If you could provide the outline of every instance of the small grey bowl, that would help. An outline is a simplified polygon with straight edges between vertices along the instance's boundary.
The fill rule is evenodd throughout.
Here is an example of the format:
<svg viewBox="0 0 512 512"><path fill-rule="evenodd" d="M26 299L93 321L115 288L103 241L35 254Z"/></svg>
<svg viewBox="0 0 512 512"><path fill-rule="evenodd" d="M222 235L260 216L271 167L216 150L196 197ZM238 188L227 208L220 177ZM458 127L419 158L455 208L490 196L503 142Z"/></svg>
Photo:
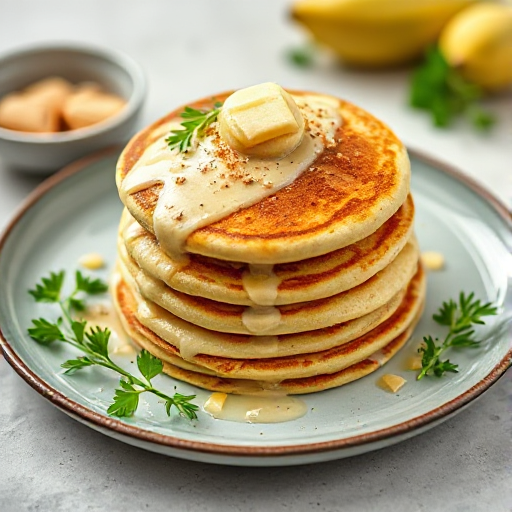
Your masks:
<svg viewBox="0 0 512 512"><path fill-rule="evenodd" d="M136 129L136 123L145 98L146 88L145 76L137 63L127 56L117 51L83 44L69 43L51 43L32 46L0 56L0 98L11 92L20 90L41 79L51 76L60 76L74 83L89 81L97 82L107 91L117 94L127 101L125 108L117 114L106 120L89 127L56 133L38 134L0 128L0 158L7 166L33 173L47 174L56 170L76 159L102 148L126 142Z"/></svg>

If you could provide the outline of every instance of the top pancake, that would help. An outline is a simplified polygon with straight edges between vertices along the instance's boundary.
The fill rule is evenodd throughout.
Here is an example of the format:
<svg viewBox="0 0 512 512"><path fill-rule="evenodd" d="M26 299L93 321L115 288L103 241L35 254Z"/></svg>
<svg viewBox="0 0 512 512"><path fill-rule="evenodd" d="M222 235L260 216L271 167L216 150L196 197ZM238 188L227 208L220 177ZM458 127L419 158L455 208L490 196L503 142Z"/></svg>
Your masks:
<svg viewBox="0 0 512 512"><path fill-rule="evenodd" d="M324 150L308 169L291 184L254 205L236 212L214 223L198 229L187 237L185 251L224 260L268 264L292 262L321 255L349 245L370 235L392 216L405 201L409 190L410 166L405 148L389 128L365 111L345 101L339 100L342 123L336 135L337 145ZM157 138L167 136L161 131L164 125L177 118L182 111L181 107L139 133L128 144L119 159L116 176L118 187L147 149ZM127 197L124 205L145 229L154 233L152 217L162 185L157 184ZM230 93L225 93L190 104L195 108L212 108L215 101L223 101ZM298 97L307 93L291 92Z"/></svg>

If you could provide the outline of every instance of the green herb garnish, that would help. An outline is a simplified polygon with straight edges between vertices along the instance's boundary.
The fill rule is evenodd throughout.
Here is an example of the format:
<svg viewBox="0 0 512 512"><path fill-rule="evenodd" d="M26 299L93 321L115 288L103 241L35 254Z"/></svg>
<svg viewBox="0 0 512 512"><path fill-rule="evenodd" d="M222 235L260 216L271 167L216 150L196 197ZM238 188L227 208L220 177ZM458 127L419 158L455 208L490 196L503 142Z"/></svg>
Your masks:
<svg viewBox="0 0 512 512"><path fill-rule="evenodd" d="M447 359L441 361L440 356L448 349L452 347L457 348L467 347L474 348L479 346L481 341L474 338L475 333L473 326L479 324L485 324L481 317L497 315L497 308L490 303L482 304L480 300L474 300L474 292L466 296L462 291L457 304L453 299L443 303L437 314L433 314L433 319L440 325L449 327L449 333L441 344L435 344L440 341L429 336L423 338L424 344L417 351L422 354L422 370L418 376L417 381L428 375L442 376L447 372L458 373L458 365L452 363Z"/></svg>
<svg viewBox="0 0 512 512"><path fill-rule="evenodd" d="M114 400L107 411L109 415L121 417L134 415L139 403L139 396L145 392L152 393L165 401L166 412L169 417L171 408L175 406L180 414L190 419L197 419L198 406L190 402L196 395L186 396L176 393L171 397L153 387L151 380L163 371L163 364L161 360L153 356L147 350L142 350L137 357L137 365L143 379L137 378L117 365L109 358L108 343L111 332L108 328L93 327L89 328L85 320L74 320L73 312L85 310L87 297L107 292L107 284L99 279L92 279L83 275L78 270L75 275L75 290L65 298L60 298L66 273L62 271L44 278L29 292L37 302L55 303L59 305L63 315L54 322L41 318L32 320L32 327L28 328L28 332L32 339L43 345L48 346L56 341L67 343L86 354L65 362L60 366L65 369L65 374L70 375L89 366L101 366L116 372L121 375L119 386L115 391Z"/></svg>
<svg viewBox="0 0 512 512"><path fill-rule="evenodd" d="M480 87L465 80L457 70L449 65L440 51L437 47L432 47L427 52L425 62L413 73L410 90L410 102L411 106L428 111L431 115L434 125L440 127L447 127L457 115L465 115L476 128L484 130L492 126L495 121L493 116L480 107L479 102L483 95L483 91Z"/></svg>
<svg viewBox="0 0 512 512"><path fill-rule="evenodd" d="M312 67L315 62L317 51L317 47L310 43L303 46L298 47L289 49L286 53L286 56L289 62L297 67L306 68Z"/></svg>
<svg viewBox="0 0 512 512"><path fill-rule="evenodd" d="M177 130L171 130L171 134L165 139L170 149L178 148L180 152L186 152L189 147L192 146L193 140L203 136L206 128L216 120L220 112L221 103L217 102L214 106L215 108L209 111L201 111L187 106L180 115L185 121L180 124L185 128Z"/></svg>

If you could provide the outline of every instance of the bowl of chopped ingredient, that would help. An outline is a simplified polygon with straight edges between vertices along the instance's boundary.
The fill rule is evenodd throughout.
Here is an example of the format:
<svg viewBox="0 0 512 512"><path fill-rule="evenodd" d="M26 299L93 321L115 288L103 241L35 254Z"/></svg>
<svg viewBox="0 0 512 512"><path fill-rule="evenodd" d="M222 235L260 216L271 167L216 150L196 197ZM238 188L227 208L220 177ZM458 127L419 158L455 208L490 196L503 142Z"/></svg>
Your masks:
<svg viewBox="0 0 512 512"><path fill-rule="evenodd" d="M146 81L142 70L134 60L120 52L94 46L71 43L35 45L0 56L0 158L7 166L33 173L49 173L56 170L77 158L104 147L126 142L136 129L136 124L145 97Z"/></svg>

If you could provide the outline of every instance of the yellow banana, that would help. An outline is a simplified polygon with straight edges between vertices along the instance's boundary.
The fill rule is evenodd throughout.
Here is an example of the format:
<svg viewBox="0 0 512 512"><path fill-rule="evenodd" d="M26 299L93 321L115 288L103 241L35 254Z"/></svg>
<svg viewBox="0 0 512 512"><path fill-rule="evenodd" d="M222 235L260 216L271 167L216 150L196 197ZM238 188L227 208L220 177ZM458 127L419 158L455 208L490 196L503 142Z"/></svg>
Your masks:
<svg viewBox="0 0 512 512"><path fill-rule="evenodd" d="M299 0L292 6L292 16L308 28L317 41L330 47L344 61L354 65L374 67L402 64L421 56L425 48L436 40L446 22L456 13L476 0Z"/></svg>
<svg viewBox="0 0 512 512"><path fill-rule="evenodd" d="M446 26L441 35L439 43L441 51L450 65L457 68L466 79L490 91L499 90L512 84L512 7L502 4L485 3L469 7L456 15Z"/></svg>

